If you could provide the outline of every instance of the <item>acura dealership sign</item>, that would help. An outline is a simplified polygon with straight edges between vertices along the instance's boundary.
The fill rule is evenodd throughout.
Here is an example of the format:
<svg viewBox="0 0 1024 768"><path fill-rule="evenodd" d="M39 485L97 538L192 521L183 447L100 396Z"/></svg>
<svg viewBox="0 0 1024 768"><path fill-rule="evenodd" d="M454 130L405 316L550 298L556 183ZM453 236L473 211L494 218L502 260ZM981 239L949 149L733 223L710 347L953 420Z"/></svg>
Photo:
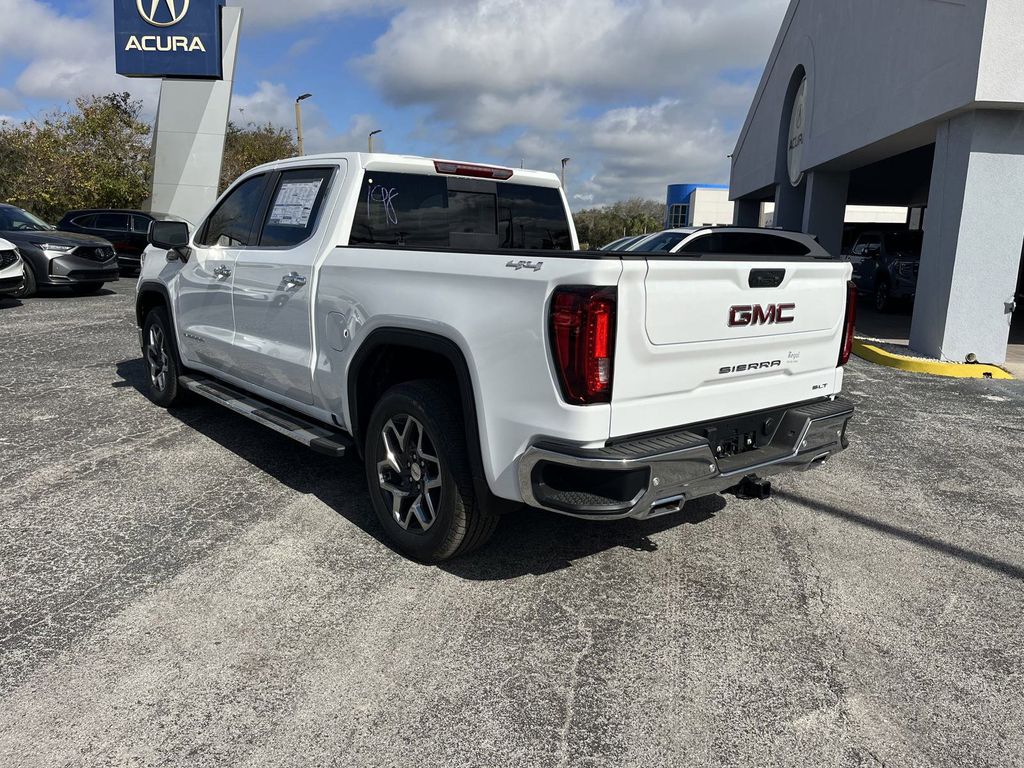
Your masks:
<svg viewBox="0 0 1024 768"><path fill-rule="evenodd" d="M222 74L221 27L221 10L224 0L114 0L114 16L116 55L116 69L119 74L135 77L171 77L220 79Z"/></svg>

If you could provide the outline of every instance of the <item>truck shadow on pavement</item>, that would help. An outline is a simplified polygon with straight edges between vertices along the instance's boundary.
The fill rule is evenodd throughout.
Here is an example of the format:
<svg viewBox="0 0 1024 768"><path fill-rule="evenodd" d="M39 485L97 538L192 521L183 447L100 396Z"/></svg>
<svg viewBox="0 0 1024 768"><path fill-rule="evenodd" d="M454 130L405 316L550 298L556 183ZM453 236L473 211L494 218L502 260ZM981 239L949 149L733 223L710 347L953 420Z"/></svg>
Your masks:
<svg viewBox="0 0 1024 768"><path fill-rule="evenodd" d="M696 525L712 520L727 504L719 495L691 502L679 513L645 521L588 522L525 507L504 516L492 540L478 551L439 566L455 576L469 580L503 580L547 573L571 567L573 562L618 547L644 553L656 552L658 545L650 536L682 525ZM314 495L337 514L392 550L376 517L367 494L363 465L356 459L333 459L296 445L291 440L210 402L200 401L168 410L168 414L299 493ZM146 398L147 374L141 357L116 364L120 380L112 387L135 390Z"/></svg>
<svg viewBox="0 0 1024 768"><path fill-rule="evenodd" d="M817 501L792 492L776 490L773 497L804 508L810 511L864 527L924 548L930 549L934 551L1015 579L1024 581L1024 567L1009 563L982 553L952 544L937 538L886 522L880 521L862 514Z"/></svg>

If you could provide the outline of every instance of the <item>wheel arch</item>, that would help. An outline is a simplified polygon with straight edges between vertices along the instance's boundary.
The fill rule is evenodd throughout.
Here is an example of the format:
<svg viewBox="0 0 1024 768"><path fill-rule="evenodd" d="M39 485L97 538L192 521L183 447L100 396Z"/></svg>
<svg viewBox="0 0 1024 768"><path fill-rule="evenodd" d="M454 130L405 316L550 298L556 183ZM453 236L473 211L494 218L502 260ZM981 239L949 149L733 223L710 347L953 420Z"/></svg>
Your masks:
<svg viewBox="0 0 1024 768"><path fill-rule="evenodd" d="M138 327L142 328L146 314L154 308L161 305L165 307L173 324L173 313L170 295L166 287L161 283L153 281L145 281L139 285L136 300L136 318Z"/></svg>
<svg viewBox="0 0 1024 768"><path fill-rule="evenodd" d="M459 345L448 337L425 331L401 328L384 327L373 330L354 353L348 371L347 386L349 423L352 434L361 449L371 411L384 390L399 383L417 378L446 378L441 373L449 373L457 386L467 430L477 433L478 425L473 383L466 357ZM369 378L375 373L381 373L381 366L395 362L398 353L410 356L410 360L382 380L374 381ZM447 371L424 371L415 364L429 358L444 360ZM475 442L480 443L478 433Z"/></svg>
<svg viewBox="0 0 1024 768"><path fill-rule="evenodd" d="M359 454L363 456L367 425L374 406L386 390L399 383L422 378L450 378L457 388L473 480L478 500L492 499L483 468L481 436L473 380L466 356L460 346L450 338L431 332L404 328L384 327L373 330L354 354L348 370L347 386L349 426ZM443 367L424 370L423 364L431 361L444 363Z"/></svg>

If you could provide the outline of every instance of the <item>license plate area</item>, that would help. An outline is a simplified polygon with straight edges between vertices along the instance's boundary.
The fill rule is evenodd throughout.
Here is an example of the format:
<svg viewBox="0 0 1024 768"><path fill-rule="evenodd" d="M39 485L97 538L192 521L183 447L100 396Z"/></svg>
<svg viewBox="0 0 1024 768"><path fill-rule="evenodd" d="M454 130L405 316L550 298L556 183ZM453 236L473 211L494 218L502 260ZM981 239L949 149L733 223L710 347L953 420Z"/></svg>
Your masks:
<svg viewBox="0 0 1024 768"><path fill-rule="evenodd" d="M776 445L776 435L781 443L790 443L796 439L797 435L784 435L778 434L791 407L787 407L737 416L703 423L687 428L688 431L707 439L712 451L718 459L725 459Z"/></svg>

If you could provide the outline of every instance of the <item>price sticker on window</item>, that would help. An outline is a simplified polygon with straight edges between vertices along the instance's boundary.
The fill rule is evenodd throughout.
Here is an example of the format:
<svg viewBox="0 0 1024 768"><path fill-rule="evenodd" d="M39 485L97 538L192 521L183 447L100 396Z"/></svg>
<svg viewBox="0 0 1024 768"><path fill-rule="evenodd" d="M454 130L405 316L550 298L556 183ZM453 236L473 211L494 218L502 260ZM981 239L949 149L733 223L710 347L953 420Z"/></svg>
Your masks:
<svg viewBox="0 0 1024 768"><path fill-rule="evenodd" d="M274 226L307 227L322 183L322 179L307 181L287 181L282 183L278 192L267 224Z"/></svg>

